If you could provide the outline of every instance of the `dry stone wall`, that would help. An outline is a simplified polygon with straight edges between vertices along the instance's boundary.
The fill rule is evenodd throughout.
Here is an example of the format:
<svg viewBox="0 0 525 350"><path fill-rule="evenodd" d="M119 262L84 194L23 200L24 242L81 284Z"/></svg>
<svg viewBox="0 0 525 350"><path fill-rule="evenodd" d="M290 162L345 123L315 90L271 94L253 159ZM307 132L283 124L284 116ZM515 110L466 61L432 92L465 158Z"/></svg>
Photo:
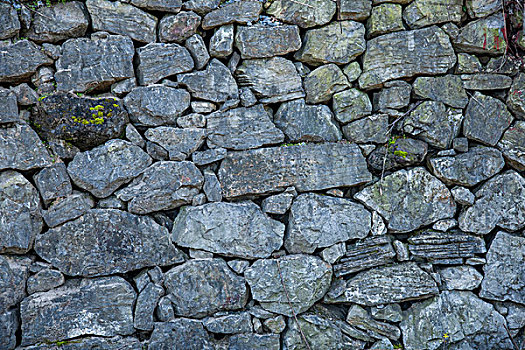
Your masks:
<svg viewBox="0 0 525 350"><path fill-rule="evenodd" d="M507 21L514 13L503 13L503 0L138 0L34 1L2 0L0 8L0 350L169 349L291 350L394 349L419 350L518 350L525 340L525 71L511 59Z"/></svg>

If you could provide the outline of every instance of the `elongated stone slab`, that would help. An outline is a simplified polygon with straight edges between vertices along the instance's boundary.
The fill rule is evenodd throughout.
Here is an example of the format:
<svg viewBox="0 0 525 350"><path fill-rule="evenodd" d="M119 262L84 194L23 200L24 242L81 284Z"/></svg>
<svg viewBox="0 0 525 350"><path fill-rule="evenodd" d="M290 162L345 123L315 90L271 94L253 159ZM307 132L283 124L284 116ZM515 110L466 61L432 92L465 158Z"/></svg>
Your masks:
<svg viewBox="0 0 525 350"><path fill-rule="evenodd" d="M467 234L460 231L438 232L440 231L427 230L416 234L408 238L409 245L408 248L411 254L416 257L425 258L430 260L437 259L467 258L475 256L475 254L486 253L485 243L482 237Z"/></svg>
<svg viewBox="0 0 525 350"><path fill-rule="evenodd" d="M357 145L346 143L325 143L323 144L312 144L284 147L277 147L228 153L219 170L219 177L223 190L224 197L231 198L247 195L259 195L279 191L294 185L298 191L308 191L351 186L365 183L371 180L371 175L368 170L365 159Z"/></svg>

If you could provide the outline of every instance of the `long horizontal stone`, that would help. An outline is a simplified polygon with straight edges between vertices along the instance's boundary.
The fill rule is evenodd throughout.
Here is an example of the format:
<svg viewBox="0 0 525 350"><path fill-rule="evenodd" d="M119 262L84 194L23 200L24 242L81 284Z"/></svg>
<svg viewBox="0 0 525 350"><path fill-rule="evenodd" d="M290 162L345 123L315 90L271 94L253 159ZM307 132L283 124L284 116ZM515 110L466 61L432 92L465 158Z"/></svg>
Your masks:
<svg viewBox="0 0 525 350"><path fill-rule="evenodd" d="M410 252L413 256L428 259L438 259L461 258L472 257L478 253L486 253L485 243L482 237L467 234L459 231L443 232L428 230L416 234L408 238Z"/></svg>
<svg viewBox="0 0 525 350"><path fill-rule="evenodd" d="M371 175L368 170L365 159L357 145L348 143L325 143L323 144L310 144L285 147L277 147L228 153L219 170L219 179L221 183L224 197L231 198L247 195L260 195L279 191L294 185L298 191L308 191L319 190L337 187L347 187L365 183L371 180Z"/></svg>

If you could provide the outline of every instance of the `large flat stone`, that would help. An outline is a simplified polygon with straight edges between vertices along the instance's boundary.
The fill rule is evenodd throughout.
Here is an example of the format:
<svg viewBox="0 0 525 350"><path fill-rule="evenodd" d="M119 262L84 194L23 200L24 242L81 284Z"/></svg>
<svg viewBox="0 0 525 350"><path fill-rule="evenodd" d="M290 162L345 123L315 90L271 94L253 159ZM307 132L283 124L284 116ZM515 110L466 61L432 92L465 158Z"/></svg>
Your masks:
<svg viewBox="0 0 525 350"><path fill-rule="evenodd" d="M226 4L219 8L208 13L204 18L202 24L202 28L206 30L227 24L234 23L244 24L257 22L259 18L259 15L262 11L262 3L258 1L246 0L248 1L237 1Z"/></svg>
<svg viewBox="0 0 525 350"><path fill-rule="evenodd" d="M0 47L0 83L16 83L29 80L30 76L34 74L40 66L53 64L53 60L49 57L35 44L27 40L20 40L13 44Z"/></svg>
<svg viewBox="0 0 525 350"><path fill-rule="evenodd" d="M431 230L425 230L412 235L408 239L408 248L413 257L430 260L445 259L466 258L473 257L477 254L482 254L486 252L485 242L482 237L471 235L457 230L453 230L448 232L443 232Z"/></svg>
<svg viewBox="0 0 525 350"><path fill-rule="evenodd" d="M267 58L275 56L282 55L299 50L301 46L301 40L298 27L291 25L272 26L260 25L253 26L238 26L235 38L235 45L239 50L243 59L260 58Z"/></svg>
<svg viewBox="0 0 525 350"><path fill-rule="evenodd" d="M156 83L163 78L180 73L191 71L194 67L194 62L190 54L187 49L177 44L152 43L138 49L137 52L138 57L137 76L139 84L143 85L147 85Z"/></svg>
<svg viewBox="0 0 525 350"><path fill-rule="evenodd" d="M525 171L525 121L517 121L514 125L507 129L498 143L497 146L503 153L503 155L511 166L520 171Z"/></svg>
<svg viewBox="0 0 525 350"><path fill-rule="evenodd" d="M450 22L459 23L461 20L463 12L462 10L463 2L462 0L414 0L407 6L403 12L403 18L410 28L416 29L428 26L434 24L438 24L446 22Z"/></svg>
<svg viewBox="0 0 525 350"><path fill-rule="evenodd" d="M27 170L46 167L52 164L52 160L47 149L34 131L27 124L17 124L11 127L0 128L0 170L6 169Z"/></svg>
<svg viewBox="0 0 525 350"><path fill-rule="evenodd" d="M305 0L301 3L291 0L276 0L271 2L270 6L266 11L267 13L284 22L296 24L302 28L307 28L327 24L333 17L336 11L336 4L330 0Z"/></svg>

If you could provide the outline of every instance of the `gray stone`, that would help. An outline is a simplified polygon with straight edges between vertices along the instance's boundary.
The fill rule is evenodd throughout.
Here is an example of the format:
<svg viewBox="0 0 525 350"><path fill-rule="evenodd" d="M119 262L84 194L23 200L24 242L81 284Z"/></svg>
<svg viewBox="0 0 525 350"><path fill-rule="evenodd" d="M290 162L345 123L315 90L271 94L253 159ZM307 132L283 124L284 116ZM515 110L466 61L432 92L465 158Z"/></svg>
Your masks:
<svg viewBox="0 0 525 350"><path fill-rule="evenodd" d="M468 152L468 139L464 137L458 137L453 140L453 148L455 150L453 151L465 153L463 152Z"/></svg>
<svg viewBox="0 0 525 350"><path fill-rule="evenodd" d="M308 74L304 81L304 86L306 94L306 102L312 104L326 102L330 100L333 94L350 87L350 85L346 77L340 68L334 64L326 64L314 70Z"/></svg>
<svg viewBox="0 0 525 350"><path fill-rule="evenodd" d="M221 202L222 200L221 187L216 175L213 171L209 170L204 170L204 181L203 190L209 202Z"/></svg>
<svg viewBox="0 0 525 350"><path fill-rule="evenodd" d="M28 106L33 105L37 103L39 97L36 91L31 88L26 82L16 86L10 89L16 96L16 100L20 106ZM7 107L8 112L4 112L10 117L15 114L8 110L13 110L13 109L17 111L16 118L18 118L18 109L15 109L16 104L13 106L11 98L7 93L7 97L1 89L2 93L0 93L1 98L6 98L9 100L5 104ZM4 114L3 118L7 117Z"/></svg>
<svg viewBox="0 0 525 350"><path fill-rule="evenodd" d="M317 257L299 254L286 256L276 259L264 259L258 260L249 268L245 272L245 278L250 286L253 297L265 310L289 316L294 312L298 314L307 310L316 302L323 297L328 290L332 276L332 266Z"/></svg>
<svg viewBox="0 0 525 350"><path fill-rule="evenodd" d="M282 103L274 117L275 125L283 131L291 142L314 141L326 141L331 142L341 140L342 134L334 120L334 116L328 107L323 105L313 106L306 104L304 98Z"/></svg>
<svg viewBox="0 0 525 350"><path fill-rule="evenodd" d="M132 310L136 295L131 285L122 278L114 276L92 279L77 279L69 281L63 286L47 292L34 294L23 300L21 304L22 332L22 340L21 345L27 345L39 342L52 342L74 338L83 335L113 336L118 334L125 335L134 333Z"/></svg>
<svg viewBox="0 0 525 350"><path fill-rule="evenodd" d="M0 50L0 83L17 83L30 80L29 79L37 70L41 65L49 65L53 63L53 60L40 50L38 46L27 40L20 40L15 43L1 47Z"/></svg>
<svg viewBox="0 0 525 350"><path fill-rule="evenodd" d="M333 1L327 0L307 0L301 3L290 0L276 0L271 2L270 7L267 8L266 12L270 15L284 22L295 24L302 28L307 28L327 24L333 17L336 11L336 5Z"/></svg>
<svg viewBox="0 0 525 350"><path fill-rule="evenodd" d="M446 76L434 77L417 77L413 85L414 93L417 97L425 99L430 99L434 101L441 102L451 107L458 108L464 108L467 104L469 100L465 90L463 87L461 78L456 75L444 75Z"/></svg>
<svg viewBox="0 0 525 350"><path fill-rule="evenodd" d="M106 33L96 33L91 35L91 39L87 38L69 39L62 46L62 54L56 63L57 72L55 74L55 78L57 85L57 90L64 91L83 92L87 90L108 88L111 84L125 79L134 77L134 73L132 61L135 50L131 39L127 37L118 35L109 35ZM111 2L103 1L111 4Z"/></svg>
<svg viewBox="0 0 525 350"><path fill-rule="evenodd" d="M242 107L213 113L207 116L207 143L208 147L213 148L221 147L226 149L241 150L256 148L267 145L278 144L284 141L284 135L272 122L269 115L261 104L248 108Z"/></svg>
<svg viewBox="0 0 525 350"><path fill-rule="evenodd" d="M333 96L333 109L337 120L342 123L347 123L371 114L372 110L372 104L367 94L357 89L352 88L335 94Z"/></svg>
<svg viewBox="0 0 525 350"><path fill-rule="evenodd" d="M192 111L195 113L205 113L205 114L214 112L217 108L216 104L212 103L213 102L201 101L192 101L191 104Z"/></svg>
<svg viewBox="0 0 525 350"><path fill-rule="evenodd" d="M403 121L403 131L420 139L439 149L446 149L450 147L454 138L458 136L463 116L461 110L447 107L442 102L428 101L424 101L415 108Z"/></svg>
<svg viewBox="0 0 525 350"><path fill-rule="evenodd" d="M44 220L49 227L55 227L69 221L81 216L94 206L94 200L88 193L76 192L64 198L59 198L48 207L48 210L42 212Z"/></svg>
<svg viewBox="0 0 525 350"><path fill-rule="evenodd" d="M174 222L172 234L174 242L179 246L200 249L227 256L253 259L269 257L273 251L278 250L282 244L285 228L283 224L270 218L265 214L261 212L260 208L251 201L236 203L211 203L196 207L183 207Z"/></svg>
<svg viewBox="0 0 525 350"><path fill-rule="evenodd" d="M27 179L21 174L12 170L0 171L0 253L26 253L31 249L36 235L42 230L43 225L42 223L40 199L37 191Z"/></svg>
<svg viewBox="0 0 525 350"><path fill-rule="evenodd" d="M285 147L264 148L262 149L228 153L219 170L219 177L223 190L223 197L230 198L246 195L260 195L278 191L294 185L298 191L306 191L326 189L345 186L352 186L370 181L371 175L367 169L366 162L358 147L353 144L332 143L328 144L313 144Z"/></svg>
<svg viewBox="0 0 525 350"><path fill-rule="evenodd" d="M60 341L54 342L48 345L45 343L40 343L37 345L25 347L20 347L21 350L83 350L87 349L108 350L143 350L143 344L137 339L133 337L126 337L116 336L111 338L97 337L85 337L67 341Z"/></svg>
<svg viewBox="0 0 525 350"><path fill-rule="evenodd" d="M157 11L175 13L179 12L182 6L182 0L131 0L131 4L137 7L152 11Z"/></svg>
<svg viewBox="0 0 525 350"><path fill-rule="evenodd" d="M236 82L228 68L217 59L212 59L205 70L177 75L177 81L182 85L186 86L193 98L201 99L214 102L224 102L230 99L236 99L238 95L238 88Z"/></svg>
<svg viewBox="0 0 525 350"><path fill-rule="evenodd" d="M384 235L387 233L387 229L383 219L376 211L372 211L372 223L371 232L372 236L379 236Z"/></svg>
<svg viewBox="0 0 525 350"><path fill-rule="evenodd" d="M507 322L510 332L512 336L517 337L519 333L519 330L525 326L525 306L517 304L511 303L506 303L507 309L508 311L506 317Z"/></svg>
<svg viewBox="0 0 525 350"><path fill-rule="evenodd" d="M511 342L505 330L505 319L496 311L492 305L483 301L470 292L466 291L445 291L438 296L427 301L415 304L404 314L404 318L400 325L402 330L404 346L408 350L436 350L443 346L445 333L448 337L446 339L447 346L453 349L485 349L489 350L504 349L513 349Z"/></svg>
<svg viewBox="0 0 525 350"><path fill-rule="evenodd" d="M346 251L346 248L345 243L337 243L339 244L334 244L333 246L323 249L320 254L323 259L324 260L329 263L332 264L336 263L341 258L345 255Z"/></svg>
<svg viewBox="0 0 525 350"><path fill-rule="evenodd" d="M192 11L186 12L183 11L175 15L167 15L162 18L159 24L159 40L162 42L171 42L182 43L196 33L198 28L201 23L201 17Z"/></svg>
<svg viewBox="0 0 525 350"><path fill-rule="evenodd" d="M364 331L372 337L380 340L383 336L393 340L397 340L401 337L401 333L398 327L385 322L376 321L369 315L368 311L358 305L352 305L349 310L346 320L349 324L355 327Z"/></svg>
<svg viewBox="0 0 525 350"><path fill-rule="evenodd" d="M495 175L504 167L505 163L502 154L497 149L481 146L471 148L468 152L452 157L440 157L430 159L429 163L431 171L440 179L445 183L449 185L459 185L469 187L473 186Z"/></svg>
<svg viewBox="0 0 525 350"><path fill-rule="evenodd" d="M192 154L192 160L194 164L198 166L207 165L224 159L227 153L227 150L223 148L216 148L214 149L210 149L203 151L198 151Z"/></svg>
<svg viewBox="0 0 525 350"><path fill-rule="evenodd" d="M462 0L414 0L407 6L403 12L403 18L410 28L420 28L434 24L438 24L446 22L452 22L459 23L461 20L463 12L462 10L463 2Z"/></svg>
<svg viewBox="0 0 525 350"><path fill-rule="evenodd" d="M372 269L358 273L356 276L348 280L342 280L333 284L330 290L325 297L325 301L329 303L354 303L362 305L371 306L422 299L438 294L438 289L435 282L431 276L418 267L415 263L409 262L389 266L372 268Z"/></svg>
<svg viewBox="0 0 525 350"><path fill-rule="evenodd" d="M362 23L351 21L343 21L332 23L320 28L307 30L303 40L303 47L293 56L298 60L314 66L330 63L341 64L345 64L350 62L355 58L365 52L366 46L365 37L365 28Z"/></svg>
<svg viewBox="0 0 525 350"><path fill-rule="evenodd" d="M107 197L123 184L129 182L151 164L152 160L142 149L126 141L118 139L113 139L104 144L89 151L77 153L72 161L68 164L68 172L71 178L76 185L90 192L95 196L101 198Z"/></svg>
<svg viewBox="0 0 525 350"><path fill-rule="evenodd" d="M164 290L162 287L150 282L146 286L140 293L137 298L135 307L134 316L134 328L141 330L151 331L154 327L154 322L153 315L159 299L164 295Z"/></svg>
<svg viewBox="0 0 525 350"><path fill-rule="evenodd" d="M131 92L131 90L137 86L137 84L135 78L133 77L134 78L129 78L115 83L111 85L111 93L116 95L120 97L122 97L130 92Z"/></svg>
<svg viewBox="0 0 525 350"><path fill-rule="evenodd" d="M195 63L195 68L200 70L205 67L209 60L210 56L207 49L203 39L200 35L196 34L188 38L185 42L185 46L192 56Z"/></svg>
<svg viewBox="0 0 525 350"><path fill-rule="evenodd" d="M366 24L368 38L377 37L375 36L397 31L404 30L402 11L402 6L398 4L386 3L372 8L371 15Z"/></svg>
<svg viewBox="0 0 525 350"><path fill-rule="evenodd" d="M221 7L206 14L202 22L202 28L206 30L227 24L235 23L244 24L257 22L262 9L262 3L258 1L237 1L228 3Z"/></svg>
<svg viewBox="0 0 525 350"><path fill-rule="evenodd" d="M89 17L86 8L83 3L76 1L71 2L57 3L50 7L44 6L35 11L30 29L24 33L29 39L38 43L45 42L50 42L54 43L74 37L80 37L84 36L88 28L89 22Z"/></svg>
<svg viewBox="0 0 525 350"><path fill-rule="evenodd" d="M12 310L0 311L0 337L3 341L2 347L0 349L5 350L10 350L15 349L17 341L16 332L19 327L19 322L17 312L17 310L13 309Z"/></svg>
<svg viewBox="0 0 525 350"><path fill-rule="evenodd" d="M485 74L467 74L461 75L461 79L463 84L463 87L468 90L496 90L507 89L511 87L512 83L512 78L505 75L499 74Z"/></svg>
<svg viewBox="0 0 525 350"><path fill-rule="evenodd" d="M203 144L206 136L206 133L204 129L192 128L185 129L160 126L162 127L152 128L148 129L145 133L146 139L159 145L169 153L169 159L181 161L186 159Z"/></svg>
<svg viewBox="0 0 525 350"><path fill-rule="evenodd" d="M35 274L28 278L27 283L27 290L28 294L33 294L37 292L44 292L60 286L64 284L65 280L64 275L60 272L56 270L48 269L44 269Z"/></svg>
<svg viewBox="0 0 525 350"><path fill-rule="evenodd" d="M459 266L449 267L439 270L439 273L441 277L442 285L443 289L448 290L472 290L477 288L480 284L483 278L483 277L474 267L461 265L463 266Z"/></svg>
<svg viewBox="0 0 525 350"><path fill-rule="evenodd" d="M388 111L390 109L399 109L408 106L410 102L410 97L412 89L411 85L403 81L394 81L385 83L385 88L381 89L378 93L374 93L373 97L374 103L374 110L384 111ZM422 78L417 78L414 84L414 90L418 80Z"/></svg>
<svg viewBox="0 0 525 350"><path fill-rule="evenodd" d="M234 25L232 24L222 26L215 31L210 40L209 48L211 57L226 57L232 54L233 50L234 36Z"/></svg>
<svg viewBox="0 0 525 350"><path fill-rule="evenodd" d="M42 170L33 177L35 184L41 195L46 205L49 205L51 202L59 197L65 197L72 193L72 186L64 163L56 163Z"/></svg>
<svg viewBox="0 0 525 350"><path fill-rule="evenodd" d="M195 350L213 350L214 348L212 339L208 334L200 321L196 320L182 318L178 318L168 322L156 322L154 325L154 329L149 341L148 350L180 349Z"/></svg>
<svg viewBox="0 0 525 350"><path fill-rule="evenodd" d="M481 72L483 68L479 60L476 56L465 53L458 53L457 56L458 62L455 71L456 74L468 74L477 73Z"/></svg>
<svg viewBox="0 0 525 350"><path fill-rule="evenodd" d="M272 333L277 334L279 334L284 331L286 327L286 323L285 318L281 315L280 315L273 318L268 319L263 322L264 326L269 329Z"/></svg>
<svg viewBox="0 0 525 350"><path fill-rule="evenodd" d="M502 0L467 0L466 5L469 16L473 18L482 18L487 16L499 10L501 10L502 6Z"/></svg>
<svg viewBox="0 0 525 350"><path fill-rule="evenodd" d="M303 97L305 96L302 85L302 81L293 63L290 61L281 57L273 57L275 58L263 59L244 60L240 67L238 67L235 73L241 87L245 86L250 87L257 98L263 103L271 103L282 102Z"/></svg>
<svg viewBox="0 0 525 350"><path fill-rule="evenodd" d="M451 192L455 201L459 204L467 206L474 204L475 200L474 194L464 187L457 187L457 186L453 188L452 187Z"/></svg>
<svg viewBox="0 0 525 350"><path fill-rule="evenodd" d="M418 30L404 31L386 34L368 41L363 60L363 72L359 79L359 84L362 89L380 88L385 81L401 78L408 78L418 75L444 74L456 64L456 57L448 36L444 31L433 26Z"/></svg>
<svg viewBox="0 0 525 350"><path fill-rule="evenodd" d="M351 142L360 143L384 143L388 141L389 125L389 117L385 114L377 114L353 121L346 125L342 128L345 138Z"/></svg>
<svg viewBox="0 0 525 350"><path fill-rule="evenodd" d="M457 220L455 219L442 219L444 220L440 220L433 224L432 228L435 230L445 232L457 226L458 224Z"/></svg>
<svg viewBox="0 0 525 350"><path fill-rule="evenodd" d="M520 119L525 119L525 74L519 73L514 79L506 101L508 108Z"/></svg>
<svg viewBox="0 0 525 350"><path fill-rule="evenodd" d="M22 301L26 295L26 282L29 276L29 270L33 260L32 258L21 256L16 256L0 255L0 314L2 314L12 306L14 306Z"/></svg>
<svg viewBox="0 0 525 350"><path fill-rule="evenodd" d="M371 314L375 319L384 320L396 323L402 321L402 310L400 304L389 304L385 305L382 305L371 307Z"/></svg>
<svg viewBox="0 0 525 350"><path fill-rule="evenodd" d="M137 78L140 85L146 85L153 84L166 77L180 73L191 71L194 66L193 60L188 50L176 44L152 43L137 49L137 63Z"/></svg>
<svg viewBox="0 0 525 350"><path fill-rule="evenodd" d="M144 148L145 144L145 142L141 135L138 131L133 125L133 124L130 123L126 125L125 133L126 135L126 139L132 143L133 144L139 147Z"/></svg>
<svg viewBox="0 0 525 350"><path fill-rule="evenodd" d="M156 126L176 123L176 118L184 112L190 105L190 95L186 90L169 87L162 85L150 85L152 86L134 88L124 99L125 106L130 114L130 119L135 125Z"/></svg>
<svg viewBox="0 0 525 350"><path fill-rule="evenodd" d="M518 171L525 171L525 121L517 121L513 126L507 129L498 143L497 146L502 152L508 163Z"/></svg>
<svg viewBox="0 0 525 350"><path fill-rule="evenodd" d="M49 139L47 141L49 148L54 155L58 156L62 160L69 160L73 159L76 154L81 150L69 142L64 140L56 139Z"/></svg>
<svg viewBox="0 0 525 350"><path fill-rule="evenodd" d="M222 310L235 310L243 308L247 302L248 296L244 278L238 276L231 271L224 260L220 259L200 260L191 260L181 265L174 267L165 274L165 286L168 293L170 294L174 309L176 315L198 317L209 315Z"/></svg>
<svg viewBox="0 0 525 350"><path fill-rule="evenodd" d="M4 2L0 4L0 40L4 40L14 36L18 34L21 27L17 12L14 7L10 3Z"/></svg>
<svg viewBox="0 0 525 350"><path fill-rule="evenodd" d="M204 15L213 10L217 9L221 3L220 0L191 0L187 1L183 1L183 9L193 11L201 15Z"/></svg>
<svg viewBox="0 0 525 350"><path fill-rule="evenodd" d="M257 103L257 99L251 90L247 87L244 87L239 90L239 98L242 106L246 107L250 107L256 104Z"/></svg>
<svg viewBox="0 0 525 350"><path fill-rule="evenodd" d="M290 212L287 235L285 241L285 246L288 252L293 253L312 253L318 248L324 248L340 242L344 242L351 239L364 238L369 233L371 226L371 214L362 205L343 198L339 198L317 195L319 194L304 194L299 196L295 199Z"/></svg>
<svg viewBox="0 0 525 350"><path fill-rule="evenodd" d="M295 189L292 188L292 191L286 190L285 192L271 196L266 198L262 201L261 205L263 212L273 214L279 214L281 215L286 213L292 204L292 202L296 194Z"/></svg>
<svg viewBox="0 0 525 350"><path fill-rule="evenodd" d="M458 51L474 54L489 55L503 55L507 48L501 29L504 25L503 17L501 13L497 13L497 14L474 21L468 23L460 29L460 33L454 40L454 45Z"/></svg>
<svg viewBox="0 0 525 350"><path fill-rule="evenodd" d="M7 89L0 88L0 103L3 107L0 116L0 124L18 122L19 120L19 114L17 102L17 95L13 92Z"/></svg>
<svg viewBox="0 0 525 350"><path fill-rule="evenodd" d="M456 205L449 191L445 185L423 168L419 167L408 170L400 170L390 175L385 176L383 180L365 188L356 194L355 198L361 201L368 207L376 211L383 216L388 223L388 228L395 232L408 232L430 224L441 219L453 217L456 210Z"/></svg>
<svg viewBox="0 0 525 350"><path fill-rule="evenodd" d="M506 301L511 301L525 305L525 270L523 264L523 258L525 255L525 238L520 236L514 236L500 230L496 235L491 245L487 254L487 263L483 266L484 276L483 281L481 286L480 297L493 300Z"/></svg>
<svg viewBox="0 0 525 350"><path fill-rule="evenodd" d="M140 214L146 214L157 211L166 210L170 210L192 202L192 200L199 192L203 185L204 179L201 173L193 163L186 161L179 162L163 161L155 163L146 169L126 187L116 192L116 197L122 200L128 202L128 210L133 213Z"/></svg>
<svg viewBox="0 0 525 350"><path fill-rule="evenodd" d="M367 19L370 15L372 7L372 1L368 0L341 0L338 6L338 13L337 20L349 20L362 21Z"/></svg>
<svg viewBox="0 0 525 350"><path fill-rule="evenodd" d="M252 332L251 315L247 312L239 312L237 313L230 313L224 314L220 313L213 317L209 317L203 320L203 325L209 332L221 334L229 334L248 333Z"/></svg>
<svg viewBox="0 0 525 350"><path fill-rule="evenodd" d="M382 338L382 339L374 343L370 349L371 350L394 350L394 347L390 341L386 338Z"/></svg>
<svg viewBox="0 0 525 350"><path fill-rule="evenodd" d="M247 267L248 268L250 264L251 263L245 260L238 259L236 260L231 260L227 262L228 266L235 272L238 274L243 274Z"/></svg>
<svg viewBox="0 0 525 350"><path fill-rule="evenodd" d="M156 42L156 28L158 20L154 16L131 5L118 1L114 2L102 0L87 0L86 5L91 18L91 24L94 31L106 31L110 33L124 35L128 36L132 39L143 43Z"/></svg>
<svg viewBox="0 0 525 350"><path fill-rule="evenodd" d="M424 258L428 260L463 258L473 257L477 254L482 254L486 252L485 242L481 237L470 235L460 231L441 232L430 230L427 230L416 233L408 238L409 248L410 253L415 257Z"/></svg>
<svg viewBox="0 0 525 350"><path fill-rule="evenodd" d="M238 26L235 38L236 46L240 52L243 59L260 58L269 58L275 56L282 55L299 50L301 46L301 40L298 27L293 25L269 26L261 24L252 26Z"/></svg>

